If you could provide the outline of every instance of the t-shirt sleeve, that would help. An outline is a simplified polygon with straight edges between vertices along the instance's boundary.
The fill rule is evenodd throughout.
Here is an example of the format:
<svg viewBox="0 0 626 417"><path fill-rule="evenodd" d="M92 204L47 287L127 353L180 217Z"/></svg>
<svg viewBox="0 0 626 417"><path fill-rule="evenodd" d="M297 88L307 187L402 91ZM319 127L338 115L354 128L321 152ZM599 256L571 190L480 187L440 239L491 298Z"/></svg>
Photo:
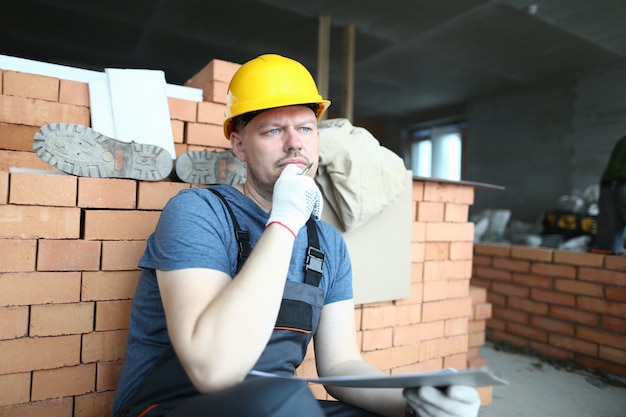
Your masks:
<svg viewBox="0 0 626 417"><path fill-rule="evenodd" d="M146 250L139 263L139 267L163 270L173 270L187 268L205 268L219 270L232 275L233 267L229 255L233 249L232 235L224 208L217 198L208 194L202 195L192 190L184 190L171 199L166 205L163 210L154 232L148 239Z"/></svg>

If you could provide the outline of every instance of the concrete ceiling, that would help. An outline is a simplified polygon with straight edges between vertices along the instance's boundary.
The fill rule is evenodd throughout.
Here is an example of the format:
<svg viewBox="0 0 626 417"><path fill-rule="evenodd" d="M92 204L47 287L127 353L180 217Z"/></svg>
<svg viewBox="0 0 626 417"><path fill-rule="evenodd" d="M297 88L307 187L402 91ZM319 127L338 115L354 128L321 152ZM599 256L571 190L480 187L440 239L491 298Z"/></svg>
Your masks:
<svg viewBox="0 0 626 417"><path fill-rule="evenodd" d="M181 85L213 59L242 63L262 53L273 52L296 58L316 74L319 16L329 16L331 20L330 82L329 95L335 111L340 110L343 85L342 57L344 53L343 40L346 25L352 24L356 27L354 87L354 119L373 118L409 119L437 109L455 107L479 97L572 80L584 73L626 61L626 0L231 0L4 0L0 30L0 54L98 70L110 67L159 69L165 71L168 82Z"/></svg>

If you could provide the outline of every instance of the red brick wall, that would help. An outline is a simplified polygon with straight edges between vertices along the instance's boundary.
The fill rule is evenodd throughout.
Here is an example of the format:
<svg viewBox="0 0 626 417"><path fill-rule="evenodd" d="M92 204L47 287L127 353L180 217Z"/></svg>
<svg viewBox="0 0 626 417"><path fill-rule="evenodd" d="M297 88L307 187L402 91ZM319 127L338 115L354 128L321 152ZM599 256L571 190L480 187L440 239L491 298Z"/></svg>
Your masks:
<svg viewBox="0 0 626 417"><path fill-rule="evenodd" d="M13 167L56 170L43 162L32 152L33 136L42 125L58 122L90 125L88 84L0 69L0 251L0 416L93 417L110 415L110 409L125 347L130 305L138 275L137 262L167 200L189 184L165 181L149 182L8 171ZM412 259L411 296L404 300L358 305L354 314L364 358L391 373L484 365L477 348L484 342L485 322L490 309L483 289L468 287L472 269L473 227L467 220L468 207L473 201L472 186L415 181L413 185ZM169 98L171 121L178 156L189 149L222 148L229 145L221 131L223 104L217 99L238 65L214 60L187 84L204 88L204 103ZM315 374L311 353L299 371L303 375ZM491 389L480 389L484 404L491 400ZM319 397L325 396L320 387L312 388Z"/></svg>
<svg viewBox="0 0 626 417"><path fill-rule="evenodd" d="M493 305L492 318L486 321L490 340L507 342L515 346L531 349L545 356L567 361L574 361L590 369L603 369L612 374L626 376L626 257L496 244L476 244L475 248L472 284L487 289L489 302Z"/></svg>

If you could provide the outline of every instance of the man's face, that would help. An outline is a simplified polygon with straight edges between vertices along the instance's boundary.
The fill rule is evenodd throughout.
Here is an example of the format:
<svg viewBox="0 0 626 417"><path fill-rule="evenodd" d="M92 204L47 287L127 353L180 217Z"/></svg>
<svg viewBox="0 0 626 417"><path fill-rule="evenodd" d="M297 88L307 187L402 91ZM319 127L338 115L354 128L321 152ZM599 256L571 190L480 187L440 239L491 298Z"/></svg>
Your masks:
<svg viewBox="0 0 626 417"><path fill-rule="evenodd" d="M319 152L319 134L316 116L310 108L303 106L288 106L264 111L252 119L239 133L235 133L231 138L233 149L239 158L246 163L248 171L248 179L260 185L272 187L286 165L296 163L302 170L311 162L315 163L307 175L313 176L317 168Z"/></svg>

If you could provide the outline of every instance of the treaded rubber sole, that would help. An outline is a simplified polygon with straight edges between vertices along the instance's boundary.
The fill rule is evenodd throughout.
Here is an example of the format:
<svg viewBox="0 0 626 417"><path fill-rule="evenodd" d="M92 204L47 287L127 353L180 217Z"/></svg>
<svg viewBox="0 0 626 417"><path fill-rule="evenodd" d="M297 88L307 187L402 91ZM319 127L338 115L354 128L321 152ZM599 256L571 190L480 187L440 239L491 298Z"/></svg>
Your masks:
<svg viewBox="0 0 626 417"><path fill-rule="evenodd" d="M227 184L232 185L242 183L246 180L246 171L245 166L234 154L231 150L219 151L213 151L204 150L200 151L190 151L180 155L176 161L175 168L176 174L180 180L187 183L208 185L219 184Z"/></svg>
<svg viewBox="0 0 626 417"><path fill-rule="evenodd" d="M33 148L40 159L49 164L67 173L78 176L100 178L122 178L151 181L156 181L164 179L171 173L173 166L173 159L165 149L158 146L133 142L125 142L105 136L88 127L74 124L57 123L43 126L34 136Z"/></svg>

